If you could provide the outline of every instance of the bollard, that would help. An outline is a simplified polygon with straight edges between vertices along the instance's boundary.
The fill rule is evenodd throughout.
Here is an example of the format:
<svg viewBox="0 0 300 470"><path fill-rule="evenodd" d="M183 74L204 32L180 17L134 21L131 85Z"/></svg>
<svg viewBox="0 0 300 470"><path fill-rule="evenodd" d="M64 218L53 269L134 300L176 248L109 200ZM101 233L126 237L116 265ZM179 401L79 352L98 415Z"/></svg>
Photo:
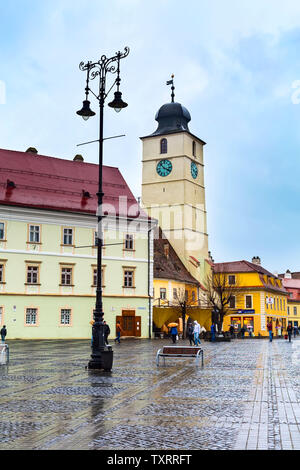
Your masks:
<svg viewBox="0 0 300 470"><path fill-rule="evenodd" d="M0 344L0 365L7 365L9 361L9 348L7 344Z"/></svg>

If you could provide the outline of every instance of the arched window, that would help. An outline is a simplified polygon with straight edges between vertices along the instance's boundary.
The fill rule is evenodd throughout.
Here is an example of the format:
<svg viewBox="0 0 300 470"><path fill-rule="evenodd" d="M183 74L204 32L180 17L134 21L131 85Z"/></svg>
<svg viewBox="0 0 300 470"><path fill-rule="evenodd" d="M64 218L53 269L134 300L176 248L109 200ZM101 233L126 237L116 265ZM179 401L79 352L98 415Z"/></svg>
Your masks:
<svg viewBox="0 0 300 470"><path fill-rule="evenodd" d="M193 141L192 148L192 153L195 158L196 156L196 143L197 142Z"/></svg>
<svg viewBox="0 0 300 470"><path fill-rule="evenodd" d="M168 151L168 145L167 138L166 140L165 138L161 140L160 144L161 148L160 152L162 153L160 154L166 154Z"/></svg>

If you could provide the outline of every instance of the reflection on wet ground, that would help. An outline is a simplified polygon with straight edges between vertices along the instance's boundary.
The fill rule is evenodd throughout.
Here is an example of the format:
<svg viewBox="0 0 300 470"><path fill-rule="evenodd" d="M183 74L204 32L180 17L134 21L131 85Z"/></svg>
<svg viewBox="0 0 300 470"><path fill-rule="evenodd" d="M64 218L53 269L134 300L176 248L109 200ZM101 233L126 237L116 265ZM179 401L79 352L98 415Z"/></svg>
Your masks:
<svg viewBox="0 0 300 470"><path fill-rule="evenodd" d="M114 348L114 367L111 373L85 370L90 354L90 341L10 341L10 366L0 366L0 401L1 405L0 432L0 449L233 449L300 449L300 381L299 374L300 352L300 339L296 338L290 345L285 339L270 343L266 340L235 340L230 343L203 344L205 362L204 369L196 367L194 360L178 359L168 359L165 367L156 368L155 353L169 340L125 340Z"/></svg>

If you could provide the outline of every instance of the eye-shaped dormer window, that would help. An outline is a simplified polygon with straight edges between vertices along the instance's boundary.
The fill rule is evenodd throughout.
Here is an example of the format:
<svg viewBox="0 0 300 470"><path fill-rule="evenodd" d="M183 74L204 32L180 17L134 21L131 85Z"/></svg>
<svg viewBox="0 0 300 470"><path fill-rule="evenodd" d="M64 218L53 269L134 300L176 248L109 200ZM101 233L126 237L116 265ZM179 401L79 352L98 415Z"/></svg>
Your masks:
<svg viewBox="0 0 300 470"><path fill-rule="evenodd" d="M165 138L161 140L160 145L160 153L162 154L166 154L168 151L168 145L167 138L166 140Z"/></svg>

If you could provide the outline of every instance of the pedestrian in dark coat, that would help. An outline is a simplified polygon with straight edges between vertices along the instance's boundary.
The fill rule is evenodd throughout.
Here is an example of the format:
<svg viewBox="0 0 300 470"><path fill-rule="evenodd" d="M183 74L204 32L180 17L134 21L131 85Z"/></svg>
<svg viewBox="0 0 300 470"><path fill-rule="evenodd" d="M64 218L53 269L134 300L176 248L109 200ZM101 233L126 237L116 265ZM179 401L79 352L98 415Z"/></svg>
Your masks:
<svg viewBox="0 0 300 470"><path fill-rule="evenodd" d="M4 344L5 340L7 333L6 325L4 325L0 332L1 336L1 339Z"/></svg>
<svg viewBox="0 0 300 470"><path fill-rule="evenodd" d="M193 325L191 322L188 326L188 332L187 330L189 340L190 342L190 346L195 345L194 336L194 330Z"/></svg>
<svg viewBox="0 0 300 470"><path fill-rule="evenodd" d="M107 324L105 320L104 323L104 336L105 344L108 345L108 338L110 334L110 328L108 324Z"/></svg>
<svg viewBox="0 0 300 470"><path fill-rule="evenodd" d="M291 338L293 330L292 324L290 322L287 328L287 330L289 341L290 342L291 342Z"/></svg>

